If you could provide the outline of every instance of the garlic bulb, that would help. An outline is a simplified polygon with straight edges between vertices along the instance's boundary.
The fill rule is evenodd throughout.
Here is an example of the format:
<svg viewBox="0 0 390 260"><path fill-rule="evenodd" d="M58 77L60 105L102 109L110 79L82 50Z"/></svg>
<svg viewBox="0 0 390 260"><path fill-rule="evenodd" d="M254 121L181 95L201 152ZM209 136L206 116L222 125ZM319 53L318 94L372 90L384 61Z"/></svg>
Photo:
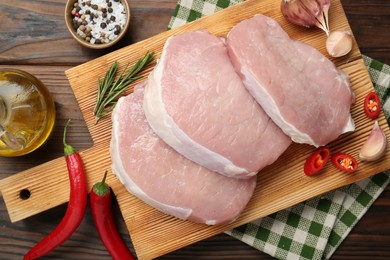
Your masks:
<svg viewBox="0 0 390 260"><path fill-rule="evenodd" d="M326 41L326 49L330 56L335 57L339 57L343 56L347 54L352 50L353 44L353 37L351 32L346 30L335 30L337 31L332 31L329 35Z"/></svg>
<svg viewBox="0 0 390 260"><path fill-rule="evenodd" d="M327 35L329 35L328 15L328 11L330 6L330 0L282 0L281 7L282 14L286 17L286 19L295 24L307 27L316 26L324 30Z"/></svg>
<svg viewBox="0 0 390 260"><path fill-rule="evenodd" d="M380 127L377 121L375 121L374 126L370 134L360 150L359 156L362 161L374 161L380 159L384 154L386 150L387 146L387 139L385 134L381 128Z"/></svg>

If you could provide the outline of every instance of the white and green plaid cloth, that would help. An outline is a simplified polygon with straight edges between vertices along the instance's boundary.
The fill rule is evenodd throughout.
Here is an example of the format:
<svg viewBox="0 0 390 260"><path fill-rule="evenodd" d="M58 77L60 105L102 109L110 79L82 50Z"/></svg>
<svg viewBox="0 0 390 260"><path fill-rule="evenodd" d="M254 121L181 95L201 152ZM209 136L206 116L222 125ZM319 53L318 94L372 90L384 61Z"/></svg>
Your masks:
<svg viewBox="0 0 390 260"><path fill-rule="evenodd" d="M314 198L294 206L226 232L226 233L270 255L280 259L328 259L355 225L390 182L390 170L372 177L330 192L320 197ZM169 25L168 29L174 28L243 1L244 0L179 0ZM390 87L390 67L368 57L364 56L364 60L368 69L375 88L381 99L387 120L390 124L390 102L388 98Z"/></svg>

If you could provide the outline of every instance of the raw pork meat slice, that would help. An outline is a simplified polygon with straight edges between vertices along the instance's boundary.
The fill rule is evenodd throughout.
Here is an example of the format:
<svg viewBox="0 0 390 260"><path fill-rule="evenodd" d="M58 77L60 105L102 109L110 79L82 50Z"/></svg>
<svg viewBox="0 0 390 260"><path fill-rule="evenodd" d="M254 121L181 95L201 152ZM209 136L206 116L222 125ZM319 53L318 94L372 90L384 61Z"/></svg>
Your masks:
<svg viewBox="0 0 390 260"><path fill-rule="evenodd" d="M354 124L350 114L350 108L354 98L347 75L336 68L334 64L314 48L299 41L291 40L288 35L274 19L262 15L256 15L252 18L245 20L236 25L229 33L227 39L227 46L232 62L247 88L266 112L279 127L297 143L306 143L316 146L324 145L334 140L342 133L354 130Z"/></svg>
<svg viewBox="0 0 390 260"><path fill-rule="evenodd" d="M242 81L235 71L229 59L224 40L201 30L170 37L165 44L162 55L156 67L149 77L145 91L144 104L145 115L152 129L168 144L184 156L212 170L230 177L247 178L256 174L259 170L275 161L291 143L291 139L285 135L270 119L244 87Z"/></svg>
<svg viewBox="0 0 390 260"><path fill-rule="evenodd" d="M226 223L233 221L245 207L252 196L256 183L256 176L249 179L240 179L230 178L211 171L183 157L158 137L149 126L144 115L142 106L144 89L136 86L135 92L129 96L120 98L112 114L113 127L110 150L112 161L112 170L129 191L140 199L164 213L195 222L211 225Z"/></svg>

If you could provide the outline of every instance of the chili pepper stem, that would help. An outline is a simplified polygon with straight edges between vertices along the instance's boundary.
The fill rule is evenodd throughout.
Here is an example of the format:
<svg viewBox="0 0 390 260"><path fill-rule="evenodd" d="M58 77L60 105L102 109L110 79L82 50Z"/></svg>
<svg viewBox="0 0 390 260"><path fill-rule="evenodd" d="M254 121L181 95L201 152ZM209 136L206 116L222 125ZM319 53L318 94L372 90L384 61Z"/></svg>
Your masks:
<svg viewBox="0 0 390 260"><path fill-rule="evenodd" d="M105 184L106 179L108 171L106 170L102 180L101 183L104 184Z"/></svg>
<svg viewBox="0 0 390 260"><path fill-rule="evenodd" d="M72 119L69 119L66 124L64 128L63 141L64 148L64 152L65 156L75 153L76 151L73 147L67 144L66 141L67 128L71 120Z"/></svg>
<svg viewBox="0 0 390 260"><path fill-rule="evenodd" d="M106 180L107 175L108 171L106 170L104 175L102 181L95 184L94 184L93 188L93 192L100 196L105 196L109 191L109 187L107 183L105 182Z"/></svg>

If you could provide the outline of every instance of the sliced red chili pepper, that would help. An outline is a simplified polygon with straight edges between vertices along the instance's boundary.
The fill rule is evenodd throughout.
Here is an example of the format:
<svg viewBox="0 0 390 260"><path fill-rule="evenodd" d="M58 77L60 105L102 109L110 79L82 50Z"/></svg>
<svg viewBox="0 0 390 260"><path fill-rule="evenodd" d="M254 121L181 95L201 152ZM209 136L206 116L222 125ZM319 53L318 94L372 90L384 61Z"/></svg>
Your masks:
<svg viewBox="0 0 390 260"><path fill-rule="evenodd" d="M380 100L378 96L375 92L371 92L367 94L364 101L364 111L368 118L369 117L370 119L374 119L378 118L381 108Z"/></svg>
<svg viewBox="0 0 390 260"><path fill-rule="evenodd" d="M56 228L31 249L24 257L24 259L35 259L44 255L50 252L67 240L70 237L80 224L84 216L86 209L88 192L86 175L84 171L82 160L80 156L73 147L67 144L65 140L66 136L66 131L69 120L65 127L63 140L65 157L70 181L70 196L68 206L65 215Z"/></svg>
<svg viewBox="0 0 390 260"><path fill-rule="evenodd" d="M315 174L321 170L326 164L329 159L330 155L330 149L326 147L320 147L312 154L308 157L304 165L304 173L309 176L311 176Z"/></svg>
<svg viewBox="0 0 390 260"><path fill-rule="evenodd" d="M95 184L92 189L90 195L91 209L95 225L98 231L100 239L101 239L104 245L114 260L131 260L135 259L127 247L125 243L122 239L120 234L116 226L113 215L112 210L111 193L110 188L106 182L107 171L106 171L102 181Z"/></svg>
<svg viewBox="0 0 390 260"><path fill-rule="evenodd" d="M343 153L340 152L333 154L331 160L334 166L339 169L346 172L350 172L351 173L356 171L358 167L358 163L356 159L350 155Z"/></svg>

